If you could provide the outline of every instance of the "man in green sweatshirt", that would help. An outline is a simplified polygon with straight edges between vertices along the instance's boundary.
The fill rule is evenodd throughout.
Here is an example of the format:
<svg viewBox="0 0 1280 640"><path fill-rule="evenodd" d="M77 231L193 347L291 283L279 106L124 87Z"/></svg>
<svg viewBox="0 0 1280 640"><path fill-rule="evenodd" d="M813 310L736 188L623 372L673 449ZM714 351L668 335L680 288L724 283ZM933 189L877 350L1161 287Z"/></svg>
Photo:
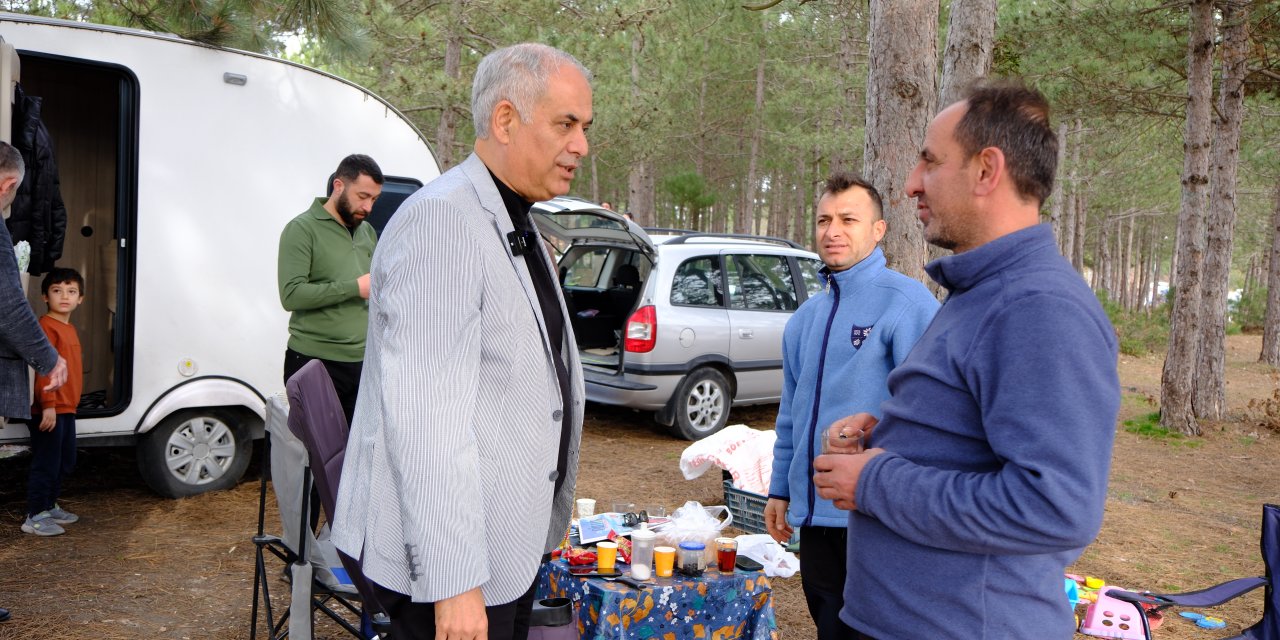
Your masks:
<svg viewBox="0 0 1280 640"><path fill-rule="evenodd" d="M363 362L368 321L369 271L377 236L373 228L363 223L382 191L383 175L375 161L367 155L352 154L342 160L332 178L332 194L327 198L316 198L309 209L290 221L281 233L278 258L278 288L283 307L290 312L289 338L284 361L285 382L307 362L314 359L321 360L332 379L348 421L353 415Z"/></svg>

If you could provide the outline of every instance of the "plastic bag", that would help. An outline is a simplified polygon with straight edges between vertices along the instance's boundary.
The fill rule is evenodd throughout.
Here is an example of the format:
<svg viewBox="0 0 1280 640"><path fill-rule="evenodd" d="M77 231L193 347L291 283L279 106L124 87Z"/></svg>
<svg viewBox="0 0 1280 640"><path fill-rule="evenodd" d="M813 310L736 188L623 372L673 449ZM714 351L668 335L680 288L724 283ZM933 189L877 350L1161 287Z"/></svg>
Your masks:
<svg viewBox="0 0 1280 640"><path fill-rule="evenodd" d="M709 563L714 560L716 551L713 543L715 538L720 536L720 532L732 523L732 515L726 506L717 506L705 507L697 501L689 501L672 513L668 522L653 528L657 534L656 543L660 546L678 547L681 542L691 541L704 543L707 547L703 555ZM724 519L720 520L718 515L723 515Z"/></svg>
<svg viewBox="0 0 1280 640"><path fill-rule="evenodd" d="M768 534L750 534L738 536L738 554L755 560L763 565L766 576L788 578L794 575L799 569L799 560L795 555L787 551Z"/></svg>

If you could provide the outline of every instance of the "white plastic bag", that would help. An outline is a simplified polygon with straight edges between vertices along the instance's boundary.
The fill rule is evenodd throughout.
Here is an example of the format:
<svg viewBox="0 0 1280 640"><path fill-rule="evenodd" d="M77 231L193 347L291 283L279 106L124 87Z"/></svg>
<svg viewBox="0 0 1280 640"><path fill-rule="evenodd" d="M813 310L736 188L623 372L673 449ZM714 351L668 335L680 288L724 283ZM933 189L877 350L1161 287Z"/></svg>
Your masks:
<svg viewBox="0 0 1280 640"><path fill-rule="evenodd" d="M788 578L793 576L799 569L799 560L795 555L787 551L768 534L749 534L737 536L738 546L738 554L759 562L763 565L766 576Z"/></svg>
<svg viewBox="0 0 1280 640"><path fill-rule="evenodd" d="M710 563L715 557L714 539L720 536L720 532L732 523L732 515L726 506L717 506L705 507L697 501L689 501L672 513L668 522L653 528L657 534L657 545L664 546L678 547L681 542L691 541L705 544L704 558ZM720 520L718 515L723 515L724 519Z"/></svg>

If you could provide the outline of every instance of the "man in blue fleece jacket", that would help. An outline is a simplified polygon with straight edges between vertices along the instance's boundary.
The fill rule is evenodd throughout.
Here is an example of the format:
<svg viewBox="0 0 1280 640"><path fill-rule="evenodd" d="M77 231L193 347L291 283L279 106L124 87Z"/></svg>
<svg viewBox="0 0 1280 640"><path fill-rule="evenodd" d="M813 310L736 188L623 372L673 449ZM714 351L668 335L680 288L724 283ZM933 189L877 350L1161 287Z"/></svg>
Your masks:
<svg viewBox="0 0 1280 640"><path fill-rule="evenodd" d="M780 542L790 539L794 526L800 527L802 587L820 640L852 638L853 631L839 619L845 585L849 514L813 494L813 460L821 451L821 436L835 420L860 412L875 413L889 394L886 379L892 369L902 363L940 306L924 284L887 268L884 255L877 245L886 232L880 193L868 182L853 174L837 173L829 178L818 201L816 220L817 251L826 266L821 271L827 290L807 300L788 321L783 337L784 385L777 421L772 477L764 517L769 533Z"/></svg>
<svg viewBox="0 0 1280 640"><path fill-rule="evenodd" d="M1050 227L1039 223L1039 207L1050 191L1056 166L1056 141L1043 95L1019 85L974 88L967 98L943 110L929 126L919 161L907 182L929 243L956 251L927 265L928 274L950 291L943 306L906 361L889 376L890 399L883 404L881 421L863 413L842 422L841 429L869 431L872 449L856 455L824 455L814 461L818 494L851 511L849 572L841 618L866 638L882 640L935 638L1067 640L1073 636L1073 614L1063 590L1063 573L1100 531L1119 402L1116 335L1096 298L1058 251Z"/></svg>

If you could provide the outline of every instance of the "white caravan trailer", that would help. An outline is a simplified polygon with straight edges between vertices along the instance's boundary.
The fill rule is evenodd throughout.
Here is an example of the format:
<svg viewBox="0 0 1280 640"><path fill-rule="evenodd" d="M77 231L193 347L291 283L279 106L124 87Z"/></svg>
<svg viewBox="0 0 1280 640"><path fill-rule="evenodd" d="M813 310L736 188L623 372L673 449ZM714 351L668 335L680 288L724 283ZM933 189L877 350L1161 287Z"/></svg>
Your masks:
<svg viewBox="0 0 1280 640"><path fill-rule="evenodd" d="M150 32L0 13L0 84L10 97L0 101L0 139L11 140L12 83L18 81L27 95L43 98L43 118L53 142L68 219L63 253L56 265L77 268L86 278L86 298L73 317L83 348L85 392L76 422L81 445L136 445L141 475L158 493L177 497L232 486L246 470L254 439L262 435L266 398L283 390L282 369L288 318L279 301L276 286L277 245L283 225L325 192L327 180L345 154L367 153L379 163L388 180L371 220L385 220L405 196L439 174L438 166L425 138L400 112L377 96L341 78L272 57L214 47ZM0 425L0 443L22 443L29 437L26 425ZM38 316L45 311L37 276L27 286Z"/></svg>

